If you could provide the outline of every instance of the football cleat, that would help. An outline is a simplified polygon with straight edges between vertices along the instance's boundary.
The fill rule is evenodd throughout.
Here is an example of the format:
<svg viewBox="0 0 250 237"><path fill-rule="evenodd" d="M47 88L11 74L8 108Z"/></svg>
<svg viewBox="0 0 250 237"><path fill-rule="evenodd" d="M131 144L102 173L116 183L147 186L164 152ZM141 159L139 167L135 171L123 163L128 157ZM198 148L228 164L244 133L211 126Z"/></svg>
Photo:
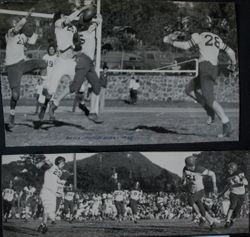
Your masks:
<svg viewBox="0 0 250 237"><path fill-rule="evenodd" d="M9 128L13 128L15 125L15 116L10 114L9 117Z"/></svg>
<svg viewBox="0 0 250 237"><path fill-rule="evenodd" d="M51 120L55 120L55 111L57 108L57 107L52 100L50 103L49 112L50 121Z"/></svg>
<svg viewBox="0 0 250 237"><path fill-rule="evenodd" d="M212 125L210 124L214 123L215 119L214 117L210 116L208 116L207 123L207 125Z"/></svg>
<svg viewBox="0 0 250 237"><path fill-rule="evenodd" d="M105 121L101 119L98 115L94 113L90 113L88 116L88 119L98 124L100 124L104 122Z"/></svg>
<svg viewBox="0 0 250 237"><path fill-rule="evenodd" d="M48 230L47 226L44 224L41 231L42 234L45 234Z"/></svg>
<svg viewBox="0 0 250 237"><path fill-rule="evenodd" d="M227 228L229 228L233 226L234 222L231 220L232 221L228 221L226 222L224 227Z"/></svg>
<svg viewBox="0 0 250 237"><path fill-rule="evenodd" d="M215 230L213 229L217 226L216 225L214 221L211 225L210 223L210 231Z"/></svg>
<svg viewBox="0 0 250 237"><path fill-rule="evenodd" d="M223 124L223 130L222 134L219 134L218 137L220 138L229 137L233 131L231 127L231 123L230 122L226 122L228 123Z"/></svg>
<svg viewBox="0 0 250 237"><path fill-rule="evenodd" d="M199 222L200 227L201 226L206 223L206 219L204 217L200 217Z"/></svg>
<svg viewBox="0 0 250 237"><path fill-rule="evenodd" d="M54 219L51 223L52 225L56 225L56 223Z"/></svg>
<svg viewBox="0 0 250 237"><path fill-rule="evenodd" d="M44 224L42 222L37 229L37 232L41 232L43 228Z"/></svg>

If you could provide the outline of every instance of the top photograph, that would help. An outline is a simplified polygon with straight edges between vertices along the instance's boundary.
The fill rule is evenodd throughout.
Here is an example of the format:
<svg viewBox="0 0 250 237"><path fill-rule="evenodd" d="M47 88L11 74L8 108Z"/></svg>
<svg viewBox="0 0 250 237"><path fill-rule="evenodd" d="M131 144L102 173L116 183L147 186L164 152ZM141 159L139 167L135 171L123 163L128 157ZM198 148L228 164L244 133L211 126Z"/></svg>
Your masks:
<svg viewBox="0 0 250 237"><path fill-rule="evenodd" d="M154 1L140 0L19 0L13 1L7 0L0 3L0 67L2 108L4 124L5 147L55 146L109 146L175 144L239 141L240 103L239 53L238 49L236 9L234 3L200 2L187 2L158 0Z"/></svg>

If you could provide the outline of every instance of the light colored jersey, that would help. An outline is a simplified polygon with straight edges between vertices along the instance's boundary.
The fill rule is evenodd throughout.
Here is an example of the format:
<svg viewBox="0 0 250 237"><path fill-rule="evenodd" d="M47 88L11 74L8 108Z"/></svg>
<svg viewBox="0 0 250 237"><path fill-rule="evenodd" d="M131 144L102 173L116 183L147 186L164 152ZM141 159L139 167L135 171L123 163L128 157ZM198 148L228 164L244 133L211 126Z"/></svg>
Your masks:
<svg viewBox="0 0 250 237"><path fill-rule="evenodd" d="M37 94L41 95L43 90L43 85L38 85L40 84L36 85L35 91L36 89L36 94Z"/></svg>
<svg viewBox="0 0 250 237"><path fill-rule="evenodd" d="M26 59L24 51L25 47L24 45L27 43L28 38L23 34L14 34L13 36L12 30L14 29L10 29L6 35L5 37L7 45L6 48L6 57L5 61L6 65L11 65L19 62L20 61Z"/></svg>
<svg viewBox="0 0 250 237"><path fill-rule="evenodd" d="M138 190L132 190L130 193L130 195L131 199L136 200L138 201L141 197L142 196L142 192Z"/></svg>
<svg viewBox="0 0 250 237"><path fill-rule="evenodd" d="M73 191L69 191L65 194L65 198L64 196L65 200L69 201L73 201L75 193Z"/></svg>
<svg viewBox="0 0 250 237"><path fill-rule="evenodd" d="M196 166L193 172L189 170L185 167L183 170L183 175L184 179L186 179L187 184L189 192L194 193L204 189L203 178L206 175L208 175L208 170L201 166Z"/></svg>
<svg viewBox="0 0 250 237"><path fill-rule="evenodd" d="M44 177L44 181L43 188L48 189L52 192L56 194L58 187L60 183L60 178L62 174L62 171L57 167L59 166L54 165L46 171Z"/></svg>
<svg viewBox="0 0 250 237"><path fill-rule="evenodd" d="M199 62L208 61L213 65L216 66L218 63L218 59L219 51L222 50L226 50L227 46L227 45L224 44L221 38L217 35L210 32L204 32L200 34L196 33L192 34L190 42L191 46L197 45L199 48L200 55L199 60Z"/></svg>
<svg viewBox="0 0 250 237"><path fill-rule="evenodd" d="M26 200L33 196L36 190L34 187L28 188L29 187L24 187L24 191L26 195Z"/></svg>
<svg viewBox="0 0 250 237"><path fill-rule="evenodd" d="M3 195L2 195L4 200L6 200L10 202L13 201L13 200L15 196L15 191L13 189L7 188L3 190Z"/></svg>
<svg viewBox="0 0 250 237"><path fill-rule="evenodd" d="M57 197L63 197L64 191L64 184L62 183L58 183L58 186L56 194Z"/></svg>
<svg viewBox="0 0 250 237"><path fill-rule="evenodd" d="M114 194L114 200L117 201L123 201L124 199L124 191L120 190L116 190L116 192L115 190L113 196Z"/></svg>
<svg viewBox="0 0 250 237"><path fill-rule="evenodd" d="M81 41L82 51L85 54L93 60L94 60L95 55L96 43L96 39L95 30L94 30L91 32L87 30L88 31L83 31L78 33Z"/></svg>
<svg viewBox="0 0 250 237"><path fill-rule="evenodd" d="M231 176L233 177L230 177L230 183L231 187L230 188L230 192L231 192L238 195L242 195L246 193L245 185L241 182L244 178L245 180L245 176L243 172L238 172L235 174ZM234 188L235 183L236 185Z"/></svg>
<svg viewBox="0 0 250 237"><path fill-rule="evenodd" d="M56 62L56 60L58 57L58 55L56 54L51 56L48 54L47 54L43 56L43 60L46 61L47 65L47 76L48 78L51 74L53 70L54 66Z"/></svg>
<svg viewBox="0 0 250 237"><path fill-rule="evenodd" d="M73 37L76 32L77 32L76 27L72 25L68 25L64 26L64 20L62 19L58 19L55 23L55 33L57 42L57 46L60 51L63 51L70 47L74 47L73 41Z"/></svg>

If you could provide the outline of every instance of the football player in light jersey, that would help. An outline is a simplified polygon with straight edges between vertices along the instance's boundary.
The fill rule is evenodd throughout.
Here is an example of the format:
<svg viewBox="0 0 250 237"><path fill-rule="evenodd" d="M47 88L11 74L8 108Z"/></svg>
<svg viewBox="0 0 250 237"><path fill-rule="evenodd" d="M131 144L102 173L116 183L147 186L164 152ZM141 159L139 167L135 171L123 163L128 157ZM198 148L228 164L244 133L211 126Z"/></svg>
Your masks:
<svg viewBox="0 0 250 237"><path fill-rule="evenodd" d="M124 206L125 193L122 189L121 191L121 185L119 182L117 185L117 190L115 190L113 194L114 198L114 203L117 210L117 215L119 219L119 221L122 221L124 217L124 211L125 213Z"/></svg>
<svg viewBox="0 0 250 237"><path fill-rule="evenodd" d="M6 54L5 63L7 71L8 79L11 92L10 106L9 127L13 128L15 124L15 109L20 96L20 91L21 79L24 73L30 72L36 69L46 69L46 64L42 59L38 59L24 60L26 59L24 51L26 43L31 45L35 44L38 37L37 33L34 33L32 28L24 25L27 23L27 19L32 15L31 10L27 16L21 19L13 18L10 23L11 27L5 36L6 42Z"/></svg>
<svg viewBox="0 0 250 237"><path fill-rule="evenodd" d="M246 189L245 187L249 184L243 172L239 169L238 170L238 165L234 162L230 162L228 165L228 173L229 175L227 179L228 184L227 184L225 188L220 195L220 196L224 195L224 193L228 191L231 193L229 193L230 205L227 214L225 227L228 228L232 226L239 215L243 204L245 199Z"/></svg>
<svg viewBox="0 0 250 237"><path fill-rule="evenodd" d="M99 97L101 89L101 82L97 74L93 63L95 52L95 30L102 20L101 15L98 15L96 19L91 19L90 25L85 22L83 14L79 20L79 30L77 37L75 37L75 49L76 53L75 60L76 60L75 75L73 80L69 87L64 90L54 101L51 105L51 117L54 117L54 113L59 105L60 101L70 93L79 93L83 82L87 79L90 84L92 88L92 92L90 102L90 109L88 117L91 120L97 123L102 123L103 121L98 117L99 111ZM79 108L86 113L86 106L79 101ZM86 23L89 27L86 29Z"/></svg>
<svg viewBox="0 0 250 237"><path fill-rule="evenodd" d="M72 223L73 219L74 208L75 198L75 190L74 192L73 187L71 183L68 188L67 186L65 189L66 189L66 190L64 198L64 213L66 216L69 212L69 222Z"/></svg>
<svg viewBox="0 0 250 237"><path fill-rule="evenodd" d="M205 168L201 166L196 165L196 159L194 156L190 156L185 159L185 164L186 164L183 170L182 184L187 187L188 198L188 202L189 204L197 214L200 220L200 224L203 224L207 220L210 225L210 229L212 230L216 225L216 219L212 218L206 211L203 205L202 199L205 194L203 182L203 176L207 176L211 177L213 185L214 193L217 194L217 190L216 177L214 172Z"/></svg>
<svg viewBox="0 0 250 237"><path fill-rule="evenodd" d="M142 190L140 190L140 186L139 182L136 182L135 186L133 190L131 190L130 195L130 206L132 210L132 216L133 214L132 220L133 218L134 223L137 223L138 215L137 216L138 209L138 205L140 198L141 200L142 194Z"/></svg>
<svg viewBox="0 0 250 237"><path fill-rule="evenodd" d="M218 56L220 51L224 51L229 57L234 68L236 64L236 60L234 51L225 44L219 36L211 32L212 22L210 17L206 17L205 19L201 21L203 25L202 27L205 31L201 33L194 33L189 41L177 41L175 34L170 34L164 37L163 41L174 46L174 47L182 49L187 50L197 45L199 50L200 55L199 60L199 76L191 81L186 87L185 92L196 100L201 104L206 111L209 116L208 125L214 120L215 114L219 117L223 125L223 129L222 133L217 136L220 137L228 137L232 132L231 124L228 118L220 104L215 100L214 89L218 72ZM201 89L202 95L197 91ZM195 95L192 95L192 91L194 91Z"/></svg>
<svg viewBox="0 0 250 237"><path fill-rule="evenodd" d="M55 33L58 51L59 55L53 70L48 81L45 101L43 105L39 114L39 118L41 121L44 117L47 106L50 100L55 93L60 81L63 76L67 76L72 79L73 79L75 72L74 73L76 63L73 58L74 55L73 50L74 49L73 38L74 35L77 31L76 27L72 23L72 21L78 18L81 13L87 7L83 7L78 10L76 10L68 16L59 11L55 13L53 18L53 22L55 29ZM51 119L54 119L53 111L49 111ZM53 104L53 101L50 102Z"/></svg>
<svg viewBox="0 0 250 237"><path fill-rule="evenodd" d="M7 222L12 206L12 205L15 195L16 192L15 191L13 188L13 184L10 180L9 187L4 189L2 193L3 203L3 211L4 221Z"/></svg>
<svg viewBox="0 0 250 237"><path fill-rule="evenodd" d="M38 228L38 232L45 233L48 231L47 224L48 216L52 221L52 223L55 223L56 203L56 195L58 188L58 186L64 184L65 182L66 181L60 179L62 175L62 170L64 166L66 161L64 157L59 156L55 160L54 166L50 161L45 160L40 162L37 164L37 168L40 168L46 164L50 167L45 171L44 177L44 181L42 189L40 195L43 205L44 209L43 218L42 222Z"/></svg>
<svg viewBox="0 0 250 237"><path fill-rule="evenodd" d="M24 187L23 191L21 191L20 196L24 195L25 197L24 205L25 209L25 220L27 223L28 219L28 216L30 209L32 203L34 198L34 194L36 190L35 186L34 188L31 184L29 185Z"/></svg>

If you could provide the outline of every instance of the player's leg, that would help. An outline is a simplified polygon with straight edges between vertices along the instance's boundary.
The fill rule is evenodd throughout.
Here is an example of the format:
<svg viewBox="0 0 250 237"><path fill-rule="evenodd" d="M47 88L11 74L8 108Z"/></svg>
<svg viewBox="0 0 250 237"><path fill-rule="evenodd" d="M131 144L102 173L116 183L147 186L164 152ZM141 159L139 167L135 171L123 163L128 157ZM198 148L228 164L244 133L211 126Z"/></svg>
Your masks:
<svg viewBox="0 0 250 237"><path fill-rule="evenodd" d="M105 102L105 98L106 88L102 87L101 88L100 95L100 99L99 104L100 102L99 109L99 113L102 114L103 114L104 110Z"/></svg>
<svg viewBox="0 0 250 237"><path fill-rule="evenodd" d="M201 70L201 76L200 74L201 82L201 87L202 93L206 100L207 105L214 110L214 111L220 119L223 125L223 130L222 134L219 135L219 137L225 137L230 136L231 132L232 132L231 125L229 119L225 113L223 108L222 107L215 99L214 91L214 87L215 79L217 75L217 68L206 61L205 63L201 64L201 67L205 68Z"/></svg>
<svg viewBox="0 0 250 237"><path fill-rule="evenodd" d="M98 117L99 111L99 103L101 87L100 79L99 78L93 66L90 71L87 73L86 77L92 88L92 90L90 102L90 110L89 119L95 121L96 123L100 123L104 122L103 120Z"/></svg>
<svg viewBox="0 0 250 237"><path fill-rule="evenodd" d="M23 73L26 73L31 72L35 70L39 69L43 70L47 68L47 64L44 60L40 59L33 59L25 61L22 64L22 69Z"/></svg>
<svg viewBox="0 0 250 237"><path fill-rule="evenodd" d="M231 218L232 224L233 224L236 218L238 218L240 215L241 209L244 202L244 195L237 195L237 204L232 215L232 220Z"/></svg>
<svg viewBox="0 0 250 237"><path fill-rule="evenodd" d="M39 119L41 120L44 118L45 112L49 103L56 91L59 84L60 80L65 73L64 73L67 68L67 64L65 64L65 60L61 58L59 58L52 73L51 74L47 79L46 81L46 85L44 86L43 95L45 96L45 100L43 104L42 105L41 110L39 114Z"/></svg>
<svg viewBox="0 0 250 237"><path fill-rule="evenodd" d="M7 66L7 72L9 84L11 91L10 107L9 124L10 127L14 127L15 121L15 109L20 96L20 92L21 78L23 74L20 67L21 63L17 63L17 64L9 66Z"/></svg>
<svg viewBox="0 0 250 237"><path fill-rule="evenodd" d="M204 97L199 91L201 88L200 79L201 78L197 77L193 79L189 81L189 82L185 87L185 93L190 97L200 104L204 109L206 112L208 116L207 124L209 125L213 122L215 118L215 114L213 110L208 106Z"/></svg>

